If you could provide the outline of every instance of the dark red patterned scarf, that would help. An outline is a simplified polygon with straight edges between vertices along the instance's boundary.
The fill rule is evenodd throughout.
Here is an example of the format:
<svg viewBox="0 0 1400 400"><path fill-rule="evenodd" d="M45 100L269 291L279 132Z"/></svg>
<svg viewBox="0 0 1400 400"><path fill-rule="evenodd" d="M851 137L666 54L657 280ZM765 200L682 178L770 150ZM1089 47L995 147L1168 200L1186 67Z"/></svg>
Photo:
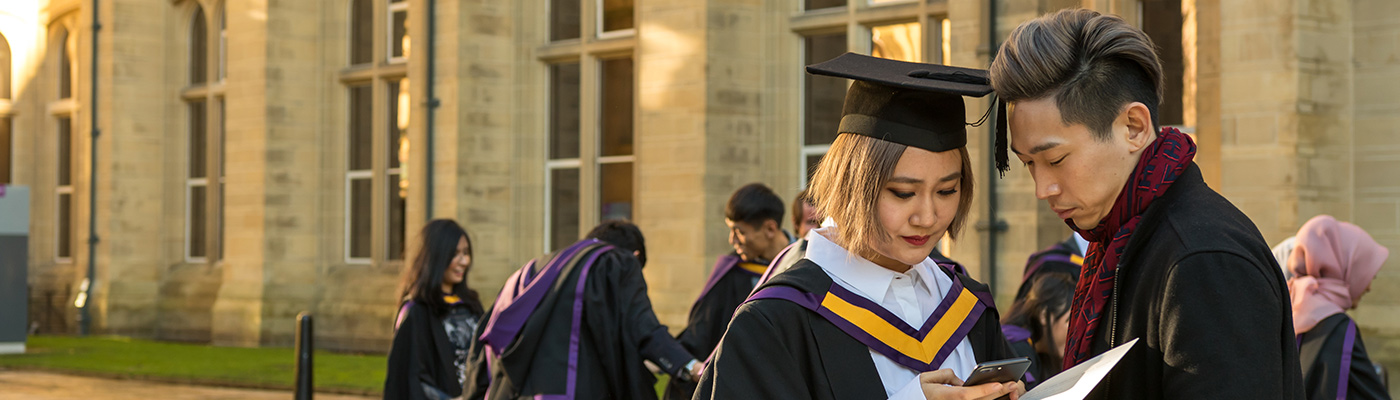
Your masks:
<svg viewBox="0 0 1400 400"><path fill-rule="evenodd" d="M1122 254L1143 213L1153 201L1165 193L1184 171L1195 155L1196 146L1188 136L1173 128L1163 128L1153 143L1143 151L1140 160L1110 211L1096 228L1086 230L1078 227L1068 218L1065 222L1090 242L1082 272L1073 297L1063 368L1067 369L1092 357L1090 350L1097 326L1113 290L1115 274Z"/></svg>

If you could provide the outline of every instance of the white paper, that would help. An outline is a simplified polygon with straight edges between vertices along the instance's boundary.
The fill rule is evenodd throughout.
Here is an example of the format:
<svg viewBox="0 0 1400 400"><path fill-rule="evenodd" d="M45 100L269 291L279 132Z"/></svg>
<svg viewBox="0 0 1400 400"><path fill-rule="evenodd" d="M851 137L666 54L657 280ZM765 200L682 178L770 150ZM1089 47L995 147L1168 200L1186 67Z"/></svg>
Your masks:
<svg viewBox="0 0 1400 400"><path fill-rule="evenodd" d="M1019 397L1023 400L1081 400L1085 398L1135 344L1139 339L1134 339L1097 356L1070 369L1062 372L1039 384L1032 390Z"/></svg>

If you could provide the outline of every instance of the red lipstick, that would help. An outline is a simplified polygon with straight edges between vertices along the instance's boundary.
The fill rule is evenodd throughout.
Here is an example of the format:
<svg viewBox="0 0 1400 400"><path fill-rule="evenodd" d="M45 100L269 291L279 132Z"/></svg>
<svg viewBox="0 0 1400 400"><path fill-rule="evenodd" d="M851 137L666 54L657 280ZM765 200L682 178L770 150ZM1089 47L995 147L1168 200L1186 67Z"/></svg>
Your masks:
<svg viewBox="0 0 1400 400"><path fill-rule="evenodd" d="M926 235L924 236L901 236L901 238L910 244L914 246L921 246L925 244L929 240L930 236Z"/></svg>

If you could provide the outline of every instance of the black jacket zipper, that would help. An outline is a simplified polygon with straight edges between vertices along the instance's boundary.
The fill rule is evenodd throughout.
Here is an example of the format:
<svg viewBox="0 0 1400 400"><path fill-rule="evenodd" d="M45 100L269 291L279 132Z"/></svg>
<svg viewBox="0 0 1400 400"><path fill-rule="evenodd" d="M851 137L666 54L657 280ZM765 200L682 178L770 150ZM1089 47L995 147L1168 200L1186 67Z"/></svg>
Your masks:
<svg viewBox="0 0 1400 400"><path fill-rule="evenodd" d="M1109 350L1113 349L1117 345L1116 340L1117 314L1118 316L1119 302L1120 278L1122 274L1122 263L1116 266L1114 281L1113 291L1110 304L1112 308L1110 323ZM1111 381L1112 377L1111 370L1109 375L1105 377L1105 389L1104 393L1111 393Z"/></svg>

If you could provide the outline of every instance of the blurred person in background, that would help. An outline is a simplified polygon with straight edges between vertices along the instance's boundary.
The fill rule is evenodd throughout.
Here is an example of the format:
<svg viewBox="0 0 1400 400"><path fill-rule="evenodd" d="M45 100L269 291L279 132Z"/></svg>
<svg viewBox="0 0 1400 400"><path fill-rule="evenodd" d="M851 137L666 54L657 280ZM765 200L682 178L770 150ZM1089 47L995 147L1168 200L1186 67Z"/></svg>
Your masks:
<svg viewBox="0 0 1400 400"><path fill-rule="evenodd" d="M400 291L401 305L395 320L395 334L389 354L384 393L385 399L452 399L461 397L468 351L476 342L474 334L483 315L483 307L476 292L467 286L467 275L472 265L472 245L468 233L454 221L446 219L429 221L420 233L421 245L413 261L405 269Z"/></svg>
<svg viewBox="0 0 1400 400"><path fill-rule="evenodd" d="M1296 331L1307 399L1390 399L1382 379L1372 364L1355 323L1345 312L1355 308L1388 256L1388 249L1380 245L1359 226L1337 220L1325 214L1311 219L1300 228L1295 240L1295 245L1288 259L1288 268L1294 275L1289 284L1293 310L1293 324Z"/></svg>

